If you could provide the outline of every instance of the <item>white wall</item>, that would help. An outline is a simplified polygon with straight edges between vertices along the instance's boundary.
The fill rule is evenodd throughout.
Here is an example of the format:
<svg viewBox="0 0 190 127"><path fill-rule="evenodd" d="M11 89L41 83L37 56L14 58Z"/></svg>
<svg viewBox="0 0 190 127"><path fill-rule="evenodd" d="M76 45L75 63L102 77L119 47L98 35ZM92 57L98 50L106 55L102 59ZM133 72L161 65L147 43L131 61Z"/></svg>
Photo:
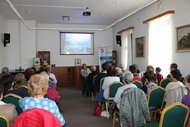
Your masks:
<svg viewBox="0 0 190 127"><path fill-rule="evenodd" d="M36 52L39 51L50 51L51 59L51 64L56 64L56 66L73 66L74 64L74 59L77 58L81 58L82 63L85 63L89 65L98 65L98 47L113 46L113 30L111 27L109 30L105 31L93 31L95 32L94 37L94 55L60 55L60 36L59 31L51 30L29 30L24 26L22 22L15 20L6 20L5 18L1 17L0 18L0 32L1 34L6 32L10 33L11 36L10 41L11 43L6 45L8 47L4 47L2 42L0 45L0 68L7 66L8 67L12 70L17 69L21 66L21 67L25 69L29 67L33 64L32 58L36 56ZM77 31L80 32L84 32L83 28L85 29L92 28L90 29L97 28L103 28L107 26L99 26L77 25L66 25L63 27L76 28L81 28L81 31ZM55 28L55 27L59 28L64 26L62 25L38 24L38 27ZM37 25L35 21L26 21L27 25L32 28L35 28ZM86 31L89 32L94 32L92 31Z"/></svg>
<svg viewBox="0 0 190 127"><path fill-rule="evenodd" d="M94 34L94 55L60 55L60 35L59 31L47 30L38 30L37 33L37 50L40 51L50 51L51 59L51 64L56 64L56 66L74 66L74 59L77 58L81 58L82 63L86 63L88 65L98 65L98 47L113 46L113 36L112 38L113 33L113 29L111 28L106 31L94 31L95 33ZM79 25L69 25L69 28L81 28L88 29L99 28L103 28L106 26L97 26ZM43 24L39 24L38 27L43 28L57 28L68 27L68 25L62 26L64 25ZM85 32L81 29L82 30L77 32ZM86 32L93 32L93 31L85 31ZM77 31L73 31L71 32L75 32Z"/></svg>
<svg viewBox="0 0 190 127"><path fill-rule="evenodd" d="M3 41L4 36L3 38L3 36L6 31L6 19L2 16L0 14L0 68L4 67L7 63L7 60L5 56L6 56L6 48L4 48ZM2 61L4 62L1 62Z"/></svg>
<svg viewBox="0 0 190 127"><path fill-rule="evenodd" d="M139 66L140 70L145 70L146 67L148 63L148 26L149 25L141 23L145 20L164 12L168 10L175 10L175 14L173 16L173 53L172 60L178 64L181 71L184 76L190 73L189 64L190 52L180 53L176 52L176 27L185 25L190 24L190 17L188 16L190 11L190 6L189 8L190 2L189 0L160 0L160 1L135 14L131 16L125 20L117 24L114 28L114 37L117 33L117 32L128 27L132 26L136 27L135 28L133 32L133 38L134 50L133 48L134 59L133 63L135 63ZM145 57L141 58L139 58L135 57L135 38L140 37L142 36L145 36L146 40L145 48L146 50ZM120 47L117 45L115 45L115 49L119 52L120 52ZM161 1L161 7L159 7L160 3ZM119 58L119 63L120 61L120 56Z"/></svg>
<svg viewBox="0 0 190 127"><path fill-rule="evenodd" d="M16 20L8 20L4 23L1 22L3 20L0 20L0 25L1 23L0 27L5 27L2 33L6 33L4 32L10 33L10 44L7 44L7 46L5 48L1 42L0 47L0 68L4 67L6 66L10 68L10 70L18 69L21 65L22 68L26 68L30 66L32 66L33 63L32 58L36 56L36 31L32 30L28 30L22 23ZM27 24L32 27L35 27L35 22L33 21L27 21Z"/></svg>

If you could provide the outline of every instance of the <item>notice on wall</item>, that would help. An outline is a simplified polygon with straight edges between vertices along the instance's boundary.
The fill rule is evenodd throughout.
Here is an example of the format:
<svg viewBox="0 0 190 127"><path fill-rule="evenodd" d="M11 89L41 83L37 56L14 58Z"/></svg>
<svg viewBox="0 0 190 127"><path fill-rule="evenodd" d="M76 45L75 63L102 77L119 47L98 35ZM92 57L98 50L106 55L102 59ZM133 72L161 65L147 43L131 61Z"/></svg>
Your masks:
<svg viewBox="0 0 190 127"><path fill-rule="evenodd" d="M100 73L102 69L102 67L101 67L104 62L108 61L112 61L112 53L113 47L99 47L99 69Z"/></svg>

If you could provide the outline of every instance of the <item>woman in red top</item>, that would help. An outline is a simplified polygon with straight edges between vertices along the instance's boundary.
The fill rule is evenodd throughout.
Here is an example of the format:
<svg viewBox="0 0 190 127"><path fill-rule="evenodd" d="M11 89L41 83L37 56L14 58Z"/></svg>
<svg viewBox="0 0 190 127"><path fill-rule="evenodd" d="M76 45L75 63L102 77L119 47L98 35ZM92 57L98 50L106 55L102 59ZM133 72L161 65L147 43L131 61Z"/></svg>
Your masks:
<svg viewBox="0 0 190 127"><path fill-rule="evenodd" d="M160 67L156 67L156 71L155 69L156 73L156 77L158 82L159 87L160 85L160 83L163 78L163 75L160 73L161 71Z"/></svg>

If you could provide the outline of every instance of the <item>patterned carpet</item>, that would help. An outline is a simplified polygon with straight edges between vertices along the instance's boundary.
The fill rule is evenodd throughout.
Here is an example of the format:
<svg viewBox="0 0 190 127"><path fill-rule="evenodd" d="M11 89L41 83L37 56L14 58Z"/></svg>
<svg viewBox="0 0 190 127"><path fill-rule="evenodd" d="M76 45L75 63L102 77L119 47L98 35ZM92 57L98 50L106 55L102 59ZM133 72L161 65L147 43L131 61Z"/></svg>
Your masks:
<svg viewBox="0 0 190 127"><path fill-rule="evenodd" d="M60 90L61 99L60 106L62 110L66 123L66 127L111 127L112 123L112 118L107 119L107 118L99 116L94 116L92 115L93 113L95 102L93 102L92 103L91 98L82 96L81 93L81 91L75 88L64 88ZM114 127L119 127L119 122L116 122L116 126Z"/></svg>

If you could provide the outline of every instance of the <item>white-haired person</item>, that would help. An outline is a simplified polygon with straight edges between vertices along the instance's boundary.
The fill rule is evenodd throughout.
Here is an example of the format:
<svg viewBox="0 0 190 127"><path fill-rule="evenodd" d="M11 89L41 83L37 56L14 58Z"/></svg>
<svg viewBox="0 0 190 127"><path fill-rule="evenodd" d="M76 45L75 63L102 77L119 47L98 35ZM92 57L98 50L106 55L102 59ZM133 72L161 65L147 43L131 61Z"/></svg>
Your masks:
<svg viewBox="0 0 190 127"><path fill-rule="evenodd" d="M127 71L127 72L124 73L122 78L125 85L119 88L113 101L117 103L117 108L119 108L120 119L120 123L121 121L123 127L141 127L144 125L144 121L145 119L148 123L150 120L150 116L148 104L145 93L140 89L135 86L135 85L131 83L133 79L133 77L132 73Z"/></svg>
<svg viewBox="0 0 190 127"><path fill-rule="evenodd" d="M121 96L124 90L128 89L129 88L137 88L137 86L133 84L132 84L134 76L133 75L130 71L127 71L123 73L122 78L124 85L122 87L118 88L117 92L114 98L114 101L117 105L116 110L120 108L120 104Z"/></svg>
<svg viewBox="0 0 190 127"><path fill-rule="evenodd" d="M29 93L31 97L27 97L20 99L19 103L21 108L22 108L24 112L25 110L29 109L36 108L44 109L50 112L60 121L62 126L66 125L65 124L65 121L57 106L55 102L47 98L45 98L43 97L47 94L48 88L48 80L46 80L43 76L39 74L36 74L32 76L28 82L28 85Z"/></svg>

